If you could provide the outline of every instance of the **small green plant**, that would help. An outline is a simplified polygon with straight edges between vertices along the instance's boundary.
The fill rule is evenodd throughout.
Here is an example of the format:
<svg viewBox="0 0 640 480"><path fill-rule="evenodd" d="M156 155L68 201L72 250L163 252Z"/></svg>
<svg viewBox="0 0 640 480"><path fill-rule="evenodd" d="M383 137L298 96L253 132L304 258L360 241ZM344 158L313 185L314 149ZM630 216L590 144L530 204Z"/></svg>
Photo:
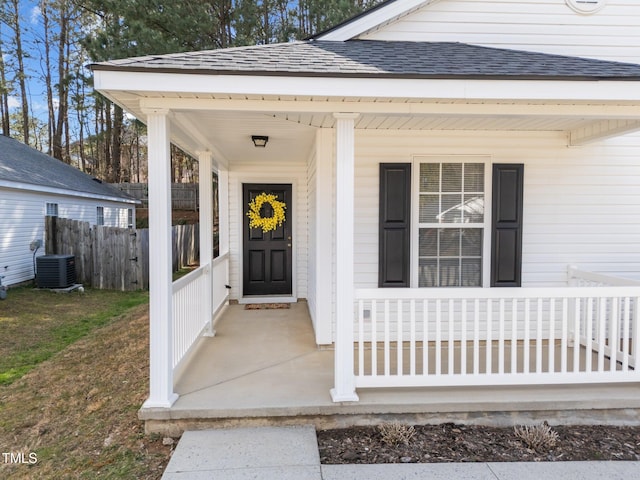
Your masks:
<svg viewBox="0 0 640 480"><path fill-rule="evenodd" d="M528 426L529 425L514 427L514 435L518 438L529 448L537 452L545 452L555 447L558 439L558 434L545 422L541 424Z"/></svg>
<svg viewBox="0 0 640 480"><path fill-rule="evenodd" d="M382 438L383 442L391 446L402 444L408 445L415 434L415 430L413 426L408 425L396 422L384 423L378 426L378 430Z"/></svg>

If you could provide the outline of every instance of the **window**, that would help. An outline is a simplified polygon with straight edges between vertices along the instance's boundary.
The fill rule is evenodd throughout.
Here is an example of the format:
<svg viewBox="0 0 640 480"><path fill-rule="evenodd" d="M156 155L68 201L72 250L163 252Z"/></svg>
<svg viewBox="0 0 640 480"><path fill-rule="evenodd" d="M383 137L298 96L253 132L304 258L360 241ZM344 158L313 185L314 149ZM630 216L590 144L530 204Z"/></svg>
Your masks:
<svg viewBox="0 0 640 480"><path fill-rule="evenodd" d="M58 204L56 203L46 203L46 216L58 217Z"/></svg>
<svg viewBox="0 0 640 480"><path fill-rule="evenodd" d="M99 225L104 225L104 207L98 206L97 209L97 215L96 224Z"/></svg>
<svg viewBox="0 0 640 480"><path fill-rule="evenodd" d="M127 211L127 222L128 228L132 228L134 227L133 216L133 209L129 208Z"/></svg>
<svg viewBox="0 0 640 480"><path fill-rule="evenodd" d="M418 164L418 287L480 287L483 282L483 241L485 229L485 164L477 162L430 161Z"/></svg>

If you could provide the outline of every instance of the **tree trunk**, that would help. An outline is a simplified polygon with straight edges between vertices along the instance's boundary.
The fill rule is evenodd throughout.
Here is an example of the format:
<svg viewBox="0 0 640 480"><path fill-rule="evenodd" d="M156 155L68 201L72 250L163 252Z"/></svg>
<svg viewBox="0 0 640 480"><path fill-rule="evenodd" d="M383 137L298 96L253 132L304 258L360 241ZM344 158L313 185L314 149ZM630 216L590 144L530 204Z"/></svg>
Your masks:
<svg viewBox="0 0 640 480"><path fill-rule="evenodd" d="M49 31L49 13L47 1L43 0L40 4L40 9L43 21L43 41L45 50L44 55L45 67L44 76L47 99L48 118L47 125L47 138L48 142L47 153L52 156L53 138L53 134L55 119L55 111L53 101L53 95L51 73L50 44Z"/></svg>
<svg viewBox="0 0 640 480"><path fill-rule="evenodd" d="M55 124L53 139L53 156L60 160L64 160L62 138L63 140L64 128L67 120L67 94L68 86L66 59L66 50L68 35L68 20L65 11L61 9L59 23L60 29L58 43L58 86L57 90L59 103L58 108L58 115Z"/></svg>
<svg viewBox="0 0 640 480"><path fill-rule="evenodd" d="M112 143L112 175L110 181L113 183L119 183L121 176L121 163L122 141L122 131L124 115L122 108L117 105L114 105L113 123L111 145Z"/></svg>
<svg viewBox="0 0 640 480"><path fill-rule="evenodd" d="M10 136L10 123L8 101L8 94L9 90L6 79L4 57L4 51L0 34L0 104L0 108L2 128L2 134L6 136Z"/></svg>
<svg viewBox="0 0 640 480"><path fill-rule="evenodd" d="M24 55L22 43L19 12L19 0L11 0L11 4L13 8L12 17L12 23L11 27L14 29L15 50L18 64L18 69L17 76L19 81L22 109L22 116L23 138L25 144L29 145L30 135L29 126L29 108L28 95L26 85L26 74L24 64Z"/></svg>

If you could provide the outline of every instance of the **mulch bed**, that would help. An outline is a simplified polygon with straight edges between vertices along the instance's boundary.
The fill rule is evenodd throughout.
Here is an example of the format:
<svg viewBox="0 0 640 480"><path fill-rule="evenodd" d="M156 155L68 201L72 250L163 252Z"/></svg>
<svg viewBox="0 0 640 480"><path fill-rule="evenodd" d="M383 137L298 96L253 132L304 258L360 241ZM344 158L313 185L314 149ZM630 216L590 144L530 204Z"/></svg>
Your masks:
<svg viewBox="0 0 640 480"><path fill-rule="evenodd" d="M318 440L321 460L323 464L430 463L469 462L559 461L616 460L640 460L640 427L586 426L553 426L552 430L558 435L555 447L542 451L536 451L529 448L515 434L513 428L507 428L446 424L414 427L415 433L407 444L390 445L384 441L378 427L359 427L318 431Z"/></svg>

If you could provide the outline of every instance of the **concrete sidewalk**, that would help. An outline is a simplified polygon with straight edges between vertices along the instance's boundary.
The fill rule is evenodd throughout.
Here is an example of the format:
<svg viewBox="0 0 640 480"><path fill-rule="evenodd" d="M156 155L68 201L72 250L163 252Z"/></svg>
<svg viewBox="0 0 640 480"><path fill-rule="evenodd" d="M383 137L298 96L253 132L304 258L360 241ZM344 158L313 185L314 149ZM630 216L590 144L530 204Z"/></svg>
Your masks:
<svg viewBox="0 0 640 480"><path fill-rule="evenodd" d="M162 480L247 480L251 479L264 480L416 480L420 479L441 480L462 479L485 480L538 480L543 479L580 480L640 480L640 462L551 462L529 463L469 463L354 465L321 465L314 426L295 427L272 427L193 431L185 432L178 445L163 476Z"/></svg>

